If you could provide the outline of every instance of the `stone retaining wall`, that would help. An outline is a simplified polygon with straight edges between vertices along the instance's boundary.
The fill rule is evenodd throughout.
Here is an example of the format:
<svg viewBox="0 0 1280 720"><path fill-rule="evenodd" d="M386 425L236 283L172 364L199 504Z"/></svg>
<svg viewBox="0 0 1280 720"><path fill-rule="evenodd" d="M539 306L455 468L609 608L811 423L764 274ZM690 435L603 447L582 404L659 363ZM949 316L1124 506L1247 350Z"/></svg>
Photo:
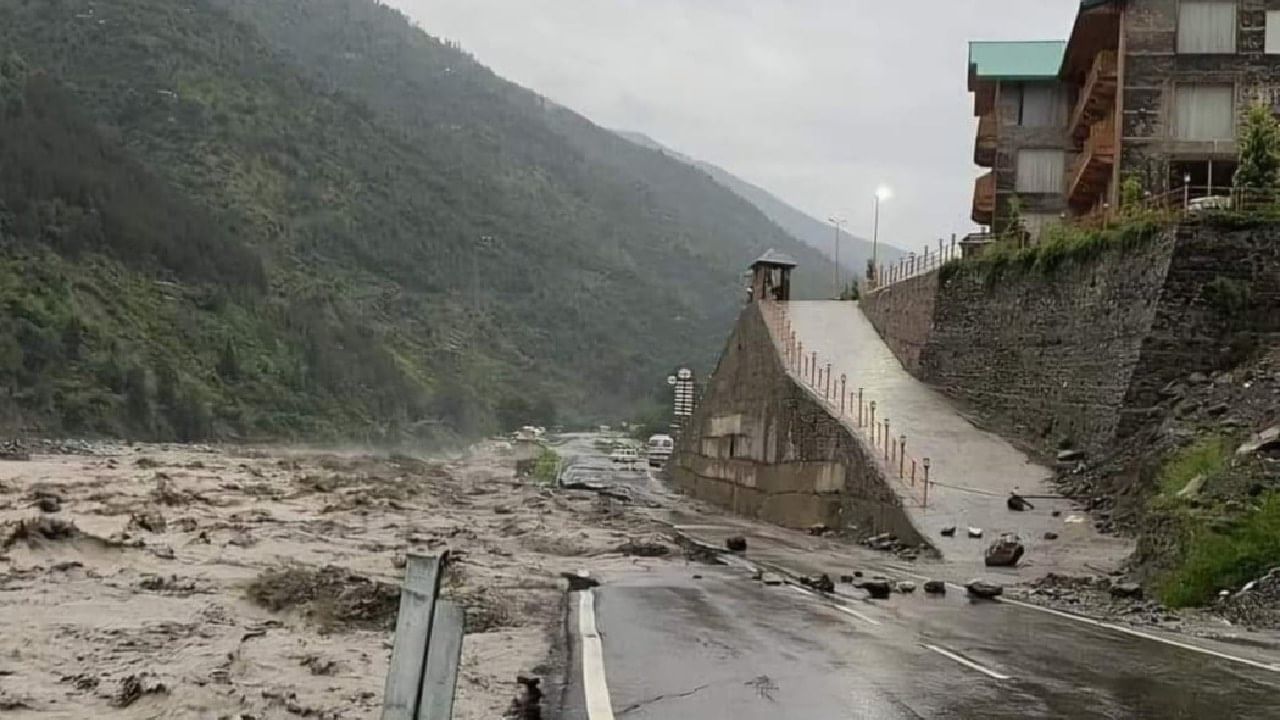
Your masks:
<svg viewBox="0 0 1280 720"><path fill-rule="evenodd" d="M1232 365L1260 337L1280 331L1280 228L1268 227L1230 232L1198 225L1184 225L1140 244L1108 249L1092 259L1067 262L1051 270L1012 267L997 275L969 271L932 273L867 294L859 305L907 371L960 402L979 424L1049 453L1066 444L1104 453L1116 439L1152 420L1161 389L1172 379L1197 371L1210 372Z"/></svg>
<svg viewBox="0 0 1280 720"><path fill-rule="evenodd" d="M788 527L805 528L818 524L870 532L891 532L909 544L923 543L892 488L886 483L884 469L864 441L838 420L805 388L786 372L757 304L745 307L693 418L680 439L671 463L671 475L677 486L693 496L730 509L739 514Z"/></svg>

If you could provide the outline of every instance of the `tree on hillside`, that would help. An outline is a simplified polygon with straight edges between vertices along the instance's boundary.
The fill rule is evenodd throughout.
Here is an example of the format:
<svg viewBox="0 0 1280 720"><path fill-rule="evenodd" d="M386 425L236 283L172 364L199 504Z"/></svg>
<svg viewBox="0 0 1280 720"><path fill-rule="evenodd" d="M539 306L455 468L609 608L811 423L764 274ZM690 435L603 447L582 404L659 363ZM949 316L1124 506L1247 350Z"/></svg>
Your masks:
<svg viewBox="0 0 1280 720"><path fill-rule="evenodd" d="M1239 163L1234 179L1235 186L1255 190L1275 190L1280 183L1280 125L1268 106L1259 103L1252 107L1247 116L1241 141Z"/></svg>

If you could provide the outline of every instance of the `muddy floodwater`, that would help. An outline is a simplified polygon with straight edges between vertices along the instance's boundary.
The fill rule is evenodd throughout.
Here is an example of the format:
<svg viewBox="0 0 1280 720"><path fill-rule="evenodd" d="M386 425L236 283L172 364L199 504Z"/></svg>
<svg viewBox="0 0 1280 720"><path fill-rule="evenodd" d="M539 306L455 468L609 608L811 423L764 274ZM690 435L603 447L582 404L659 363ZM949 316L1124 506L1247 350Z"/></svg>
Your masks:
<svg viewBox="0 0 1280 720"><path fill-rule="evenodd" d="M649 562L613 553L620 544L652 532L652 527L591 493L555 492L515 478L512 461L494 444L449 461L290 450L94 445L86 455L34 455L27 461L0 461L0 689L0 711L7 717L123 718L250 717L376 718L379 713L405 554L451 551L455 560L443 591L467 605L467 626L456 718L502 718L521 689L516 675L555 675L564 596L561 572Z"/></svg>

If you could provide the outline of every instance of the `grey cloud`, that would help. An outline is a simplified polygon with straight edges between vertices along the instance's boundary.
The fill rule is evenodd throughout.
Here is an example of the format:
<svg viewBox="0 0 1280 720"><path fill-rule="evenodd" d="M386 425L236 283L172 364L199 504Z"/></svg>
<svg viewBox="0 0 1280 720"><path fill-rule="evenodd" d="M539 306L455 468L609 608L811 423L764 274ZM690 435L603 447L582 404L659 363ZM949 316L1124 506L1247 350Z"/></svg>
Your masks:
<svg viewBox="0 0 1280 720"><path fill-rule="evenodd" d="M839 211L850 219L853 233L869 234L873 188L885 182L896 190L881 227L886 241L913 248L947 233L967 231L974 168L971 163L974 125L966 83L967 41L977 39L1042 39L1066 36L1078 0L855 0L846 2L799 0L389 0L433 35L456 41L499 74L578 111L602 126L640 131L677 150L724 167L820 218Z"/></svg>

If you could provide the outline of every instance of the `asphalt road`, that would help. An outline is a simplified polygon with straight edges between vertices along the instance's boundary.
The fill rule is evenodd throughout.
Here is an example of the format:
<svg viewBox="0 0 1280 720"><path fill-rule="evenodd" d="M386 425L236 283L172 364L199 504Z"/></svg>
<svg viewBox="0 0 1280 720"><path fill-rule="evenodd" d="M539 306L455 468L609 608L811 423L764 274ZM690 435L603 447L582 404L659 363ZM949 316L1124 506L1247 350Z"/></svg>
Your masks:
<svg viewBox="0 0 1280 720"><path fill-rule="evenodd" d="M835 597L820 596L793 585L769 586L751 579L751 569L742 565L717 566L672 562L669 571L617 578L577 600L569 623L573 664L563 717L573 720L605 720L609 717L726 719L794 718L1280 718L1280 670L1242 662L1008 603L975 602L953 586L945 597L925 596L920 590L885 601L869 601L863 592L843 585ZM654 481L643 473L604 473L610 482L639 495L654 490ZM797 571L812 572L804 564L822 565L824 556L796 555Z"/></svg>

